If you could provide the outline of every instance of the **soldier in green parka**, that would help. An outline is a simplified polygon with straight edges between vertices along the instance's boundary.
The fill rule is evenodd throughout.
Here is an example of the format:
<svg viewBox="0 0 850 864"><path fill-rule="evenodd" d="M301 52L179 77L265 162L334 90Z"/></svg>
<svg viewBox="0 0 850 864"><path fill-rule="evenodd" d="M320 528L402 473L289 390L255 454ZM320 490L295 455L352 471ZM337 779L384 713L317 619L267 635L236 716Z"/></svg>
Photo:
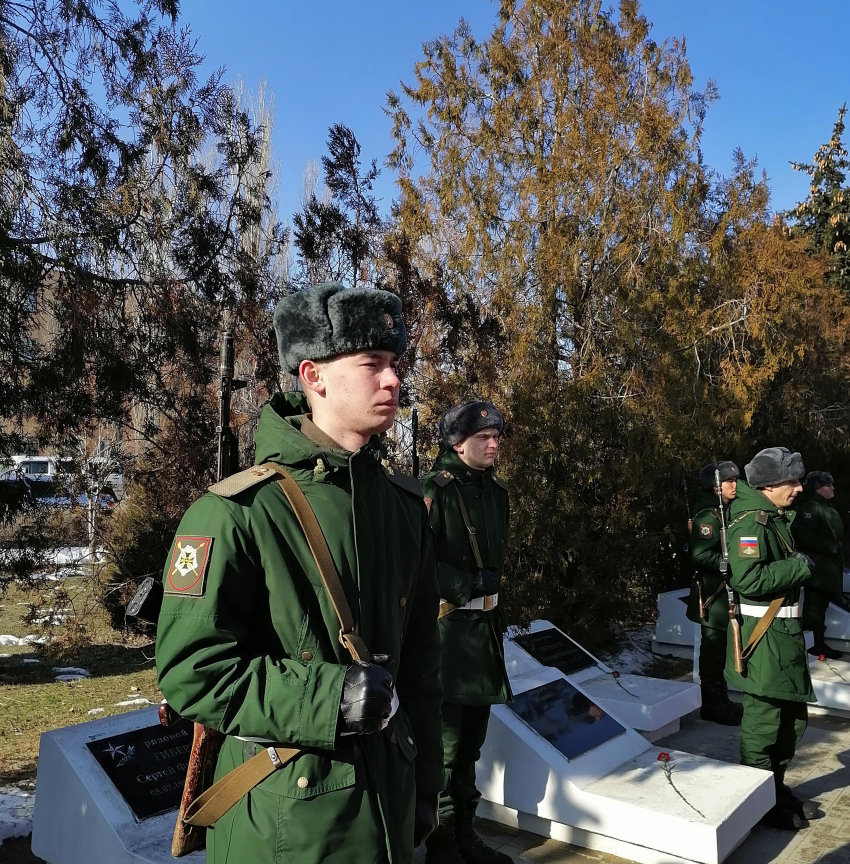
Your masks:
<svg viewBox="0 0 850 864"><path fill-rule="evenodd" d="M843 521L834 506L830 503L835 494L833 477L829 472L814 471L807 474L804 492L800 495L796 504L796 517L793 527L793 534L799 548L811 557L815 564L813 575L804 592L802 625L804 630L812 630L815 642L808 652L815 656L823 655L829 659L840 659L844 654L825 643L825 618L831 597L843 592L843 550L844 528Z"/></svg>
<svg viewBox="0 0 850 864"><path fill-rule="evenodd" d="M691 560L695 570L687 608L687 618L700 626L699 674L702 698L701 718L724 725L737 726L741 722L742 708L729 699L724 674L726 654L726 634L729 622L726 584L720 573L721 555L721 525L715 472L719 473L721 484L720 492L725 512L735 497L739 469L732 461L718 461L705 466L700 473L701 488L696 498L689 541ZM703 617L699 614L701 597Z"/></svg>
<svg viewBox="0 0 850 864"><path fill-rule="evenodd" d="M509 864L511 858L487 846L474 831L473 821L480 794L475 785L475 767L487 730L491 705L507 702L511 697L502 650L503 626L498 603L508 531L509 503L507 485L496 476L493 468L503 427L502 414L489 402L477 401L452 407L440 420L441 452L423 482L436 542L438 580L441 598L439 627L442 647L441 676L444 692L442 709L445 776L440 811L441 827L428 839L428 864Z"/></svg>
<svg viewBox="0 0 850 864"><path fill-rule="evenodd" d="M440 718L438 595L433 540L420 484L390 469L376 436L392 424L398 407L399 381L394 369L407 341L398 298L388 293L326 284L288 296L279 303L274 318L282 369L298 376L312 413L297 394L275 396L264 406L256 438L256 466L217 484L185 513L164 572L165 594L158 625L156 656L159 687L180 715L219 730L225 737L215 772L217 781L272 744L292 745L301 752L237 800L207 833L207 860L216 864L352 864L411 864L415 842L435 827L443 775ZM372 663L355 662L340 640L340 626L302 529L267 463L283 466L294 478L319 520L359 634L372 654Z"/></svg>
<svg viewBox="0 0 850 864"><path fill-rule="evenodd" d="M740 743L742 764L774 772L777 802L762 820L773 828L795 830L807 826L807 820L823 815L814 804L797 799L784 783L785 771L807 726L807 703L816 701L810 676L799 606L800 588L811 579L810 559L795 550L791 527L795 514L790 508L802 487L799 481L805 473L801 455L780 447L761 450L745 468L747 483L740 482L729 512L728 539L730 585L737 594L743 646L747 644L774 599L781 598L783 604L739 673L735 667L734 628L729 628L725 675L730 685L743 692L743 714Z"/></svg>

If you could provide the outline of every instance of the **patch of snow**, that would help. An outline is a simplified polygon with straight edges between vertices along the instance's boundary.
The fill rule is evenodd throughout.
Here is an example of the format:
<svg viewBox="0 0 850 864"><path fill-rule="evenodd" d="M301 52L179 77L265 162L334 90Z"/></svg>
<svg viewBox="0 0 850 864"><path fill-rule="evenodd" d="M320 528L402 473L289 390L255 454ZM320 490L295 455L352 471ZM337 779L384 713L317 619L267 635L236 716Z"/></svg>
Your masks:
<svg viewBox="0 0 850 864"><path fill-rule="evenodd" d="M32 822L35 797L34 792L23 790L13 787L0 787L0 845L6 839L15 837L26 836L32 832Z"/></svg>
<svg viewBox="0 0 850 864"><path fill-rule="evenodd" d="M80 667L51 667L54 674L72 674L81 677L90 677L90 671Z"/></svg>
<svg viewBox="0 0 850 864"><path fill-rule="evenodd" d="M12 645L19 646L31 644L42 644L47 641L45 637L38 637L32 634L24 637L14 637L16 636L5 634L7 635L0 635L0 645Z"/></svg>
<svg viewBox="0 0 850 864"><path fill-rule="evenodd" d="M139 698L130 699L117 703L115 703L115 707L125 707L135 705L151 705L156 704L143 697L137 697Z"/></svg>
<svg viewBox="0 0 850 864"><path fill-rule="evenodd" d="M86 714L94 716L104 712L105 712L105 709L101 707L97 707L99 708L94 708L89 710Z"/></svg>
<svg viewBox="0 0 850 864"><path fill-rule="evenodd" d="M12 654L8 653L0 653L0 659L4 659L12 657Z"/></svg>
<svg viewBox="0 0 850 864"><path fill-rule="evenodd" d="M54 680L58 682L71 682L76 681L83 680L88 676L75 675L67 674L69 675L62 674L54 677Z"/></svg>
<svg viewBox="0 0 850 864"><path fill-rule="evenodd" d="M26 664L35 665L40 665L41 661L35 658L31 658L27 657L28 658L22 658L22 663Z"/></svg>

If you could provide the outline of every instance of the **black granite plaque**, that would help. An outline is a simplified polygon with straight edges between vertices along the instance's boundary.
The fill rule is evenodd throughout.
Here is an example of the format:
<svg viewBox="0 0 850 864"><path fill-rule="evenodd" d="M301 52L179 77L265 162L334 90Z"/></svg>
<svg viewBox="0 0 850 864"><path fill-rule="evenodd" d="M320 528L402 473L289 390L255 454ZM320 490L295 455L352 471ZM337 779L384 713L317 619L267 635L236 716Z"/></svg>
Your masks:
<svg viewBox="0 0 850 864"><path fill-rule="evenodd" d="M90 742L86 745L120 794L131 808L138 819L145 819L179 807L193 738L193 725L187 720L183 719L168 728L158 724Z"/></svg>
<svg viewBox="0 0 850 864"><path fill-rule="evenodd" d="M681 596L678 598L683 604L688 605L689 601L689 595L684 595L686 596Z"/></svg>
<svg viewBox="0 0 850 864"><path fill-rule="evenodd" d="M517 636L514 641L542 665L556 668L567 675L572 674L595 665L596 660L557 629L551 628L533 633Z"/></svg>
<svg viewBox="0 0 850 864"><path fill-rule="evenodd" d="M625 733L625 728L566 680L559 679L515 696L511 708L519 718L556 748L568 759L574 759Z"/></svg>

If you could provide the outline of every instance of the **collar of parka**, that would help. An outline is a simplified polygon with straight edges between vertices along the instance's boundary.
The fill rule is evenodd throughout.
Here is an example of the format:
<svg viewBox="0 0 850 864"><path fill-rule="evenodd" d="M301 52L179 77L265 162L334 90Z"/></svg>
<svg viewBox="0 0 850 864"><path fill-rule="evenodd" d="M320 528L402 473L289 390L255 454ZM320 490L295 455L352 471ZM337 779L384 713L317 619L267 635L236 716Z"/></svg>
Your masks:
<svg viewBox="0 0 850 864"><path fill-rule="evenodd" d="M490 481L495 471L494 466L484 469L475 469L465 463L455 451L441 447L440 452L432 467L432 471L448 471L459 481L466 482L481 486Z"/></svg>
<svg viewBox="0 0 850 864"><path fill-rule="evenodd" d="M780 516L793 511L789 508L781 508L771 502L763 492L752 487L745 481L738 479L736 498L730 506L730 517L749 511L763 511L773 515Z"/></svg>
<svg viewBox="0 0 850 864"><path fill-rule="evenodd" d="M350 460L362 454L373 460L376 466L385 460L385 454L377 436L373 436L367 444L352 453L346 450L319 429L312 421L306 400L301 393L285 393L272 396L263 407L255 439L255 464L270 462L297 470L309 470L317 477L339 471L348 471Z"/></svg>

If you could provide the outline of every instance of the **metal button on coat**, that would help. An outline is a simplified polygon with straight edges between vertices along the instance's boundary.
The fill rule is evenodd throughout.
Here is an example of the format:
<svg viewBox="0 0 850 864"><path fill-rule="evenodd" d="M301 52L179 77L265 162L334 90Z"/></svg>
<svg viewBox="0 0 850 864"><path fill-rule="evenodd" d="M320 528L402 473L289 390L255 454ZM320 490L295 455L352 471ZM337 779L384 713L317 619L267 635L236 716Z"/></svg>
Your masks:
<svg viewBox="0 0 850 864"><path fill-rule="evenodd" d="M412 737L408 736L407 740L410 745L414 745L414 741Z"/></svg>
<svg viewBox="0 0 850 864"><path fill-rule="evenodd" d="M399 599L399 604L402 608L406 606L406 599L407 598L403 597Z"/></svg>
<svg viewBox="0 0 850 864"><path fill-rule="evenodd" d="M308 778L304 776L300 776L297 781L297 786L302 789L306 788L309 784Z"/></svg>
<svg viewBox="0 0 850 864"><path fill-rule="evenodd" d="M301 656L302 660L307 661L309 661L313 659L313 657L312 653L308 651L304 651Z"/></svg>

